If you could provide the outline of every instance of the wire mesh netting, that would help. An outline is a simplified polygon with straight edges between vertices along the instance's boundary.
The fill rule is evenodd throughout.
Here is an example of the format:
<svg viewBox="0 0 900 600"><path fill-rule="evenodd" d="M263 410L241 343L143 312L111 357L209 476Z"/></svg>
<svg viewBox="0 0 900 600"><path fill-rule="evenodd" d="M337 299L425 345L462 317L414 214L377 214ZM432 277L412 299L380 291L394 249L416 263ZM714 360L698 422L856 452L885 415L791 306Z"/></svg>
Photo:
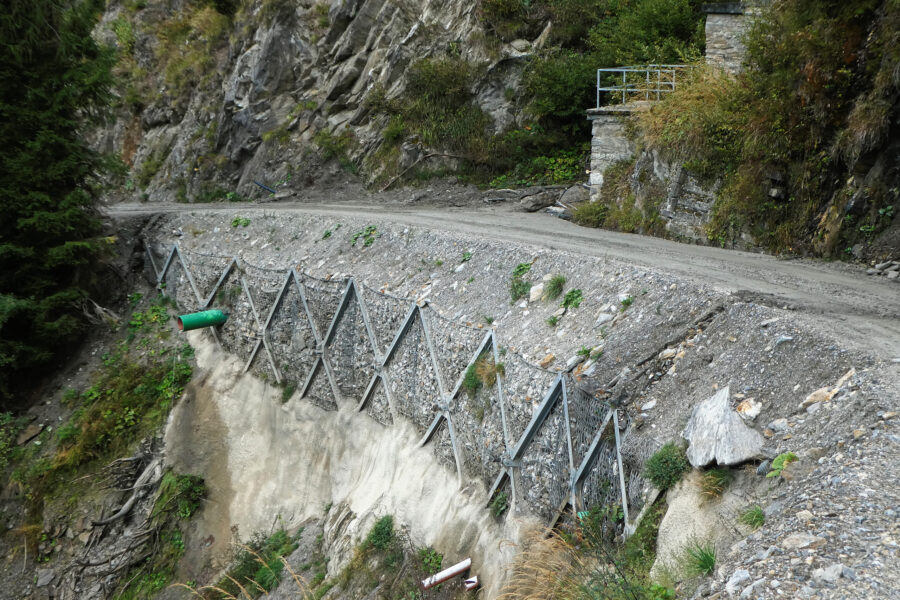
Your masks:
<svg viewBox="0 0 900 600"><path fill-rule="evenodd" d="M199 303L191 285L187 267L177 252L173 257L166 270L163 280L163 291L166 296L174 299L180 308L186 312L194 312L199 309Z"/></svg>
<svg viewBox="0 0 900 600"><path fill-rule="evenodd" d="M298 286L292 277L285 287L284 291L273 312L266 334L273 358L283 380L288 383L301 386L308 376L315 359L316 340L306 312Z"/></svg>
<svg viewBox="0 0 900 600"><path fill-rule="evenodd" d="M242 272L240 267L231 270L217 290L209 307L221 310L229 315L227 321L217 328L219 338L224 348L240 357L245 361L249 359L251 353L257 342L259 326L252 308L250 298L246 293L242 284Z"/></svg>
<svg viewBox="0 0 900 600"><path fill-rule="evenodd" d="M575 379L570 375L565 376L570 426L572 438L573 458L576 468L580 465L590 446L596 433L602 425L609 408L599 401L593 398L575 385Z"/></svg>
<svg viewBox="0 0 900 600"><path fill-rule="evenodd" d="M407 314L412 303L404 300L383 294L364 285L360 285L359 289L378 345L379 354L385 354Z"/></svg>
<svg viewBox="0 0 900 600"><path fill-rule="evenodd" d="M521 437L530 421L534 412L550 389L557 375L538 368L528 363L518 355L509 351L501 359L504 364L505 375L503 379L506 417L511 443L516 444Z"/></svg>
<svg viewBox="0 0 900 600"><path fill-rule="evenodd" d="M317 406L326 410L337 410L338 406L331 387L324 364L320 359L314 367L312 379L304 396Z"/></svg>
<svg viewBox="0 0 900 600"><path fill-rule="evenodd" d="M320 340L324 340L338 307L345 284L340 281L325 281L299 272L299 277L304 289L308 307Z"/></svg>
<svg viewBox="0 0 900 600"><path fill-rule="evenodd" d="M358 404L373 375L375 356L364 322L359 302L354 293L351 293L344 311L339 315L335 325L334 333L327 347L328 356L338 388L344 398L351 399Z"/></svg>
<svg viewBox="0 0 900 600"><path fill-rule="evenodd" d="M506 450L502 427L502 419L497 385L488 387L483 385L474 394L461 389L451 404L451 410L457 441L462 457L463 466L466 477L475 477L481 479L486 486L490 486L502 468L501 459Z"/></svg>
<svg viewBox="0 0 900 600"><path fill-rule="evenodd" d="M456 465L452 445L450 433L450 426L447 419L443 419L428 444L432 446L432 450L439 463L451 470L456 470Z"/></svg>
<svg viewBox="0 0 900 600"><path fill-rule="evenodd" d="M451 321L439 315L432 309L424 309L423 312L426 316L442 377L445 388L449 391L453 389L456 383L462 376L469 362L477 351L487 332L471 328Z"/></svg>
<svg viewBox="0 0 900 600"><path fill-rule="evenodd" d="M265 269L243 263L244 278L251 296L258 319L261 324L265 323L281 291L287 272Z"/></svg>
<svg viewBox="0 0 900 600"><path fill-rule="evenodd" d="M234 259L230 257L206 254L187 250L182 250L183 255L190 264L189 268L201 300L205 303L214 292L215 286Z"/></svg>
<svg viewBox="0 0 900 600"><path fill-rule="evenodd" d="M604 506L621 505L621 496L619 492L618 477L618 470L612 420L601 435L601 443L597 456L584 481L581 492L585 507Z"/></svg>
<svg viewBox="0 0 900 600"><path fill-rule="evenodd" d="M379 376L370 397L366 404L364 409L366 414L373 419L383 425L388 426L393 425L393 419L383 379Z"/></svg>
<svg viewBox="0 0 900 600"><path fill-rule="evenodd" d="M553 519L569 498L569 461L563 400L561 393L548 416L538 430L522 457L521 477L523 490L522 495L529 506L547 520Z"/></svg>
<svg viewBox="0 0 900 600"><path fill-rule="evenodd" d="M420 435L424 434L436 414L440 400L440 392L429 352L427 346L420 314L416 313L406 335L401 338L397 348L388 364L392 386L392 395L396 411L412 421Z"/></svg>

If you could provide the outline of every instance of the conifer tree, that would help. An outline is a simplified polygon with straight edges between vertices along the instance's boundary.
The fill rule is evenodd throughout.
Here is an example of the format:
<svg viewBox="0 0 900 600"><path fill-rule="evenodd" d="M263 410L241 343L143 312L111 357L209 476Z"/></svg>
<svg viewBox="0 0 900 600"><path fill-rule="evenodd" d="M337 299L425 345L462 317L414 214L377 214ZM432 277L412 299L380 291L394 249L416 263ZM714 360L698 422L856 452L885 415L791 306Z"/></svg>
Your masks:
<svg viewBox="0 0 900 600"><path fill-rule="evenodd" d="M85 128L109 104L114 51L101 46L90 36L104 4L102 0L4 0L0 5L0 402L6 405L18 383L34 384L34 376L83 333L80 304L86 294L90 268L98 257L100 221L96 212L97 179L107 163L104 157L88 148L84 136Z"/></svg>

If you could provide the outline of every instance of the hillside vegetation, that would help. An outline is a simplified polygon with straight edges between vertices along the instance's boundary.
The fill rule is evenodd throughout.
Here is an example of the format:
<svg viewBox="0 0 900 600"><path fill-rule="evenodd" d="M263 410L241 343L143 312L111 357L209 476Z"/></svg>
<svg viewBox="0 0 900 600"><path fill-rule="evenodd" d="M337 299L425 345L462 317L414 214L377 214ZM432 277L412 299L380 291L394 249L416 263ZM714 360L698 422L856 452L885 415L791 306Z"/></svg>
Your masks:
<svg viewBox="0 0 900 600"><path fill-rule="evenodd" d="M679 161L702 178L722 181L708 231L709 238L724 243L748 229L759 243L774 251L850 254L853 244L869 242L892 222L895 212L900 212L900 175L897 158L898 91L900 82L900 3L893 0L863 0L852 2L809 0L781 0L762 13L748 34L745 71L735 77L707 70L698 70L691 84L680 89L638 119L637 142ZM776 194L771 189L784 186L785 192Z"/></svg>

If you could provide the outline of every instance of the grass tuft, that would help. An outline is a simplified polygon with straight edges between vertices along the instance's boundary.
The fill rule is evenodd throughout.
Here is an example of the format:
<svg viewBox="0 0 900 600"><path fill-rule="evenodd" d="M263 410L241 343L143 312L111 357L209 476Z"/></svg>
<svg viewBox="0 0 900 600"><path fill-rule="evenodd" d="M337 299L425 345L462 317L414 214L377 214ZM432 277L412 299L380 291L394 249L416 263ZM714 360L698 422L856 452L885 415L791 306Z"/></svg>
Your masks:
<svg viewBox="0 0 900 600"><path fill-rule="evenodd" d="M545 287L543 296L545 301L552 301L557 299L561 295L567 280L565 276L560 274L556 274L547 283Z"/></svg>
<svg viewBox="0 0 900 600"><path fill-rule="evenodd" d="M650 457L645 466L645 476L652 482L654 486L663 491L680 481L684 474L691 469L683 449L670 442L665 445Z"/></svg>
<svg viewBox="0 0 900 600"><path fill-rule="evenodd" d="M753 529L759 529L765 522L765 514L762 508L758 505L755 505L748 508L740 515L739 520L741 523Z"/></svg>
<svg viewBox="0 0 900 600"><path fill-rule="evenodd" d="M709 498L720 498L724 492L733 480L733 474L728 468L714 468L703 473L700 485L702 494Z"/></svg>

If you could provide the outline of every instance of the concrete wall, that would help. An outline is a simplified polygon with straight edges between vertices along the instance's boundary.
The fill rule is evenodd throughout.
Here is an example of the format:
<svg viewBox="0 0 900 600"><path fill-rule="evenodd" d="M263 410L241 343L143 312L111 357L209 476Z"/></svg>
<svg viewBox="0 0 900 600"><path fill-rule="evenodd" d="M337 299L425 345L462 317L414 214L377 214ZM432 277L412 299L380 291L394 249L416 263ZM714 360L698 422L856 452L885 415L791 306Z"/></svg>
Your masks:
<svg viewBox="0 0 900 600"><path fill-rule="evenodd" d="M626 105L618 105L589 110L588 117L592 122L592 133L590 171L590 197L592 202L599 199L605 170L617 162L631 158L634 154L634 145L625 135L624 119L634 111Z"/></svg>

